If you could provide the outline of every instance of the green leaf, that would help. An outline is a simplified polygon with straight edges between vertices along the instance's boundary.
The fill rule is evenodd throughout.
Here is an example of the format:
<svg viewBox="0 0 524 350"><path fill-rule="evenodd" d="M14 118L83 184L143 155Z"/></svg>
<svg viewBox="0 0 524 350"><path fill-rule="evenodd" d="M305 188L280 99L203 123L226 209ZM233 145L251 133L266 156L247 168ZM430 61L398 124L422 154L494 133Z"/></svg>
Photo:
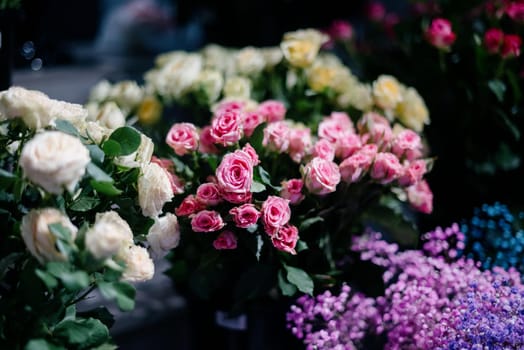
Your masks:
<svg viewBox="0 0 524 350"><path fill-rule="evenodd" d="M488 81L488 85L489 89L493 92L499 101L499 102L503 102L506 89L506 85L500 80L496 79Z"/></svg>
<svg viewBox="0 0 524 350"><path fill-rule="evenodd" d="M103 296L109 299L115 299L119 307L122 311L129 311L133 309L135 305L135 301L134 300L136 292L134 287L128 283L122 282L114 282L110 283L104 282L99 282L98 286Z"/></svg>
<svg viewBox="0 0 524 350"><path fill-rule="evenodd" d="M74 320L76 317L76 307L75 305L71 305L66 308L65 315L63 321L68 320Z"/></svg>
<svg viewBox="0 0 524 350"><path fill-rule="evenodd" d="M104 152L98 145L94 144L90 144L85 146L89 151L91 160L95 163L100 164L102 164L105 158L105 156Z"/></svg>
<svg viewBox="0 0 524 350"><path fill-rule="evenodd" d="M121 194L122 192L123 191L119 189L114 186L112 182L102 182L94 180L91 180L90 183L93 188L98 192L104 194L108 196L117 196Z"/></svg>
<svg viewBox="0 0 524 350"><path fill-rule="evenodd" d="M115 321L114 317L110 311L105 307L104 306L100 306L93 309L81 312L78 313L78 316L82 318L94 318L99 320L103 323L109 328L112 327Z"/></svg>
<svg viewBox="0 0 524 350"><path fill-rule="evenodd" d="M315 217L309 218L301 222L299 226L299 231L301 232L306 230L316 223L323 222L324 220L324 218L323 218L319 216Z"/></svg>
<svg viewBox="0 0 524 350"><path fill-rule="evenodd" d="M284 296L293 296L297 292L297 288L292 284L288 282L284 276L284 271L280 270L278 274L278 281L279 287L281 291Z"/></svg>
<svg viewBox="0 0 524 350"><path fill-rule="evenodd" d="M24 256L24 253L18 252L12 252L0 260L0 280L4 280L3 279L9 268L11 266L17 262L20 258Z"/></svg>
<svg viewBox="0 0 524 350"><path fill-rule="evenodd" d="M267 185L273 189L277 191L280 191L282 188L279 186L275 186L271 184L271 178L269 174L262 166L258 166L258 170L260 178L263 184Z"/></svg>
<svg viewBox="0 0 524 350"><path fill-rule="evenodd" d="M103 151L107 156L111 157L115 157L120 155L122 151L119 143L113 140L109 139L104 142L102 146Z"/></svg>
<svg viewBox="0 0 524 350"><path fill-rule="evenodd" d="M287 273L287 280L298 288L299 291L312 295L313 294L314 284L311 278L304 270L284 264L284 268L286 269Z"/></svg>
<svg viewBox="0 0 524 350"><path fill-rule="evenodd" d="M89 278L88 274L84 271L80 270L75 271L71 271L69 266L67 263L59 262L49 262L46 266L47 272L59 279L66 288L71 291L77 291L81 290L85 288L89 285Z"/></svg>
<svg viewBox="0 0 524 350"><path fill-rule="evenodd" d="M96 181L100 182L113 183L114 181L111 177L110 175L109 175L100 168L93 163L92 162L87 165L86 169L88 174Z"/></svg>
<svg viewBox="0 0 524 350"><path fill-rule="evenodd" d="M100 200L97 198L93 197L83 196L82 195L78 198L71 204L70 209L77 212L86 212L94 208L98 205L100 204Z"/></svg>
<svg viewBox="0 0 524 350"><path fill-rule="evenodd" d="M519 142L521 135L520 131L518 127L510 118L504 111L498 108L494 108L494 112L500 117L503 123L511 133L515 140Z"/></svg>
<svg viewBox="0 0 524 350"><path fill-rule="evenodd" d="M251 191L253 193L258 193L262 192L266 190L266 186L263 184L259 182L255 181L252 182Z"/></svg>
<svg viewBox="0 0 524 350"><path fill-rule="evenodd" d="M76 347L79 349L88 349L105 343L109 338L109 332L107 327L100 321L92 318L87 319L67 320L59 323L54 330L53 335L55 337L64 340L69 346Z"/></svg>
<svg viewBox="0 0 524 350"><path fill-rule="evenodd" d="M117 129L110 135L109 139L118 143L121 149L118 155L121 156L129 155L137 150L141 143L141 136L139 132L134 129L130 127L125 126Z"/></svg>
<svg viewBox="0 0 524 350"><path fill-rule="evenodd" d="M262 144L263 138L264 137L263 132L266 126L266 123L262 123L261 125L257 126L252 135L249 139L249 142L251 145L259 154L264 148Z"/></svg>
<svg viewBox="0 0 524 350"><path fill-rule="evenodd" d="M52 223L54 224L49 224L48 227L50 231L55 237L59 239L67 242L71 242L72 240L72 235L70 231L61 224L59 223Z"/></svg>
<svg viewBox="0 0 524 350"><path fill-rule="evenodd" d="M5 170L1 169L0 170L0 187L2 188L6 188L10 186L16 181L17 177L16 175Z"/></svg>
<svg viewBox="0 0 524 350"><path fill-rule="evenodd" d="M44 339L33 339L28 342L24 348L24 350L65 350L65 348L61 346L58 346L49 342Z"/></svg>
<svg viewBox="0 0 524 350"><path fill-rule="evenodd" d="M92 350L115 350L119 347L113 344L106 343L91 349Z"/></svg>
<svg viewBox="0 0 524 350"><path fill-rule="evenodd" d="M70 122L65 120L57 119L55 122L55 129L57 130L76 137L80 137L77 129Z"/></svg>
<svg viewBox="0 0 524 350"><path fill-rule="evenodd" d="M262 249L264 244L264 241L261 235L257 235L257 248L255 256L256 256L258 262L259 261L260 261Z"/></svg>
<svg viewBox="0 0 524 350"><path fill-rule="evenodd" d="M309 249L309 248L306 242L302 240L298 240L296 248L297 252L300 252Z"/></svg>
<svg viewBox="0 0 524 350"><path fill-rule="evenodd" d="M49 290L53 289L54 288L58 285L58 283L57 279L50 274L42 270L36 268L35 273L46 286Z"/></svg>

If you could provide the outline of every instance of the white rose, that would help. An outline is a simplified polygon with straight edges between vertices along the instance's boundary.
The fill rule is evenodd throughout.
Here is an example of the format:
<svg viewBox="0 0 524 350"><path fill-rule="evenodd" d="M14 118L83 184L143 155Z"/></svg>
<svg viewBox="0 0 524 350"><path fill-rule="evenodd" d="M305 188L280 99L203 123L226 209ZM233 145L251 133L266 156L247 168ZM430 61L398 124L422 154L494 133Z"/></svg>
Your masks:
<svg viewBox="0 0 524 350"><path fill-rule="evenodd" d="M408 88L403 90L403 100L398 104L396 109L397 117L404 125L418 132L422 131L425 125L430 123L429 113L424 101L415 89L411 88Z"/></svg>
<svg viewBox="0 0 524 350"><path fill-rule="evenodd" d="M99 82L91 89L89 99L89 101L100 102L106 100L109 96L112 86L107 80L103 80Z"/></svg>
<svg viewBox="0 0 524 350"><path fill-rule="evenodd" d="M245 99L249 99L251 92L251 81L246 78L238 76L234 76L227 79L224 85L223 91L225 98L234 97Z"/></svg>
<svg viewBox="0 0 524 350"><path fill-rule="evenodd" d="M252 47L247 47L242 49L237 52L234 59L235 65L235 70L238 74L242 75L253 76L258 74L264 69L265 65L265 61L263 56L259 49Z"/></svg>
<svg viewBox="0 0 524 350"><path fill-rule="evenodd" d="M112 86L109 94L109 98L117 103L121 108L127 112L129 112L133 109L140 103L142 99L144 94L142 88L134 81L126 80L128 81L122 81Z"/></svg>
<svg viewBox="0 0 524 350"><path fill-rule="evenodd" d="M160 95L169 98L173 98L177 99L189 91L197 79L202 69L202 57L197 54L187 54L189 55L179 57L170 61L158 71L153 71L146 75L146 80L149 84L153 85Z"/></svg>
<svg viewBox="0 0 524 350"><path fill-rule="evenodd" d="M214 44L210 44L205 47L201 50L203 61L204 67L211 69L215 69L222 72L226 72L228 68L229 64L232 60L231 59L232 53L227 49L221 46Z"/></svg>
<svg viewBox="0 0 524 350"><path fill-rule="evenodd" d="M120 217L115 211L108 211L110 212L98 213L97 212L95 224L86 232L85 239L85 245L87 249L96 259L103 260L111 257L119 252L122 248L133 244L133 234L127 222Z"/></svg>
<svg viewBox="0 0 524 350"><path fill-rule="evenodd" d="M177 218L173 213L167 213L164 217L156 218L154 224L150 229L147 236L147 240L150 246L150 250L154 258L162 258L172 249L178 246L180 239L180 229Z"/></svg>
<svg viewBox="0 0 524 350"><path fill-rule="evenodd" d="M98 122L88 121L85 125L84 129L80 131L80 134L85 137L90 139L99 146L103 140L109 137L113 130L107 128L100 125Z"/></svg>
<svg viewBox="0 0 524 350"><path fill-rule="evenodd" d="M286 33L280 46L284 56L292 66L303 68L310 66L316 58L321 46L328 40L327 36L316 30L312 29L307 29L305 30L300 30L293 32Z"/></svg>
<svg viewBox="0 0 524 350"><path fill-rule="evenodd" d="M85 173L86 167L90 161L90 157L88 149L83 145L79 139L64 133L56 131L47 131L37 135L24 146L21 153L20 164L26 177L35 184L39 185L48 192L54 194L61 194L65 188L72 193L75 187Z"/></svg>
<svg viewBox="0 0 524 350"><path fill-rule="evenodd" d="M146 249L142 247L134 245L132 245L122 250L119 256L123 261L125 263L126 267L122 276L122 280L130 282L140 282L150 280L154 275L154 264Z"/></svg>
<svg viewBox="0 0 524 350"><path fill-rule="evenodd" d="M56 237L49 231L49 225L59 223L71 233L72 240L76 239L77 229L71 222L68 217L58 210L54 208L47 208L43 209L33 209L23 217L20 228L22 237L25 243L27 248L36 259L41 263L52 261L65 261L66 257L56 249Z"/></svg>
<svg viewBox="0 0 524 350"><path fill-rule="evenodd" d="M126 121L125 116L121 110L115 102L109 101L100 106L98 110L94 116L94 120L98 122L102 126L112 130L116 129L125 125Z"/></svg>
<svg viewBox="0 0 524 350"><path fill-rule="evenodd" d="M157 56L155 60L155 64L157 67L161 67L174 60L180 59L182 57L186 57L188 53L184 51L171 51L169 52L163 53Z"/></svg>
<svg viewBox="0 0 524 350"><path fill-rule="evenodd" d="M386 75L381 75L373 84L373 97L377 105L382 108L388 110L394 109L403 99L402 92L402 86L397 79L392 76Z"/></svg>
<svg viewBox="0 0 524 350"><path fill-rule="evenodd" d="M195 90L202 90L206 95L209 103L212 103L216 101L220 95L222 88L224 84L224 80L222 75L219 71L213 70L203 70L199 75L194 87Z"/></svg>
<svg viewBox="0 0 524 350"><path fill-rule="evenodd" d="M115 164L129 168L133 168L142 167L148 164L151 160L153 154L154 148L154 144L151 139L143 134L141 134L141 142L137 150L131 154L124 156L117 157L113 160Z"/></svg>
<svg viewBox="0 0 524 350"><path fill-rule="evenodd" d="M21 118L28 128L35 130L43 128L50 125L54 118L54 117L50 112L53 106L53 101L45 94L39 91L25 89L21 87L12 87L7 90L0 92L0 112L6 119Z"/></svg>
<svg viewBox="0 0 524 350"><path fill-rule="evenodd" d="M345 109L351 106L361 111L367 111L371 109L373 105L373 101L371 88L369 85L358 83L356 83L353 85L344 92L337 97L337 104L341 107Z"/></svg>
<svg viewBox="0 0 524 350"><path fill-rule="evenodd" d="M68 121L74 125L82 125L86 120L88 116L88 111L83 106L79 104L75 104L62 101L55 100L51 100L52 102L50 112L49 112L54 118Z"/></svg>
<svg viewBox="0 0 524 350"><path fill-rule="evenodd" d="M165 170L155 163L150 163L142 168L143 173L138 180L138 194L139 204L142 210L143 216L156 217L160 214L165 203L171 200L174 195L169 179L168 175Z"/></svg>
<svg viewBox="0 0 524 350"><path fill-rule="evenodd" d="M268 48L264 48L260 49L264 58L265 64L265 68L266 70L270 70L272 69L281 62L283 58L283 54L280 48L278 47L272 47Z"/></svg>

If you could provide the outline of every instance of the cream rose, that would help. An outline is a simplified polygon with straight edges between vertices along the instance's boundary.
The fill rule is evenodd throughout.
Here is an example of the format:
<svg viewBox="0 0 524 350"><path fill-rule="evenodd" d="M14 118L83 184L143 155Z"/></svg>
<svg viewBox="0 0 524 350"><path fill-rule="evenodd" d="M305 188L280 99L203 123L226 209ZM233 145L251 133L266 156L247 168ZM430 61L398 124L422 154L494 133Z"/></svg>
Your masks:
<svg viewBox="0 0 524 350"><path fill-rule="evenodd" d="M23 170L24 174L29 180L38 185L48 192L54 194L62 194L64 187L70 192L72 192L85 173L86 167L90 161L89 151L81 142L79 139L64 133L56 131L47 131L37 135L24 146L21 153L20 164Z"/></svg>
<svg viewBox="0 0 524 350"><path fill-rule="evenodd" d="M46 208L44 209L36 209L32 210L22 218L21 227L20 226L21 234L27 248L34 257L41 263L52 261L65 261L66 257L56 249L56 237L49 231L49 225L57 223L70 231L72 240L76 239L77 229L71 222L68 217L58 210L54 208Z"/></svg>
<svg viewBox="0 0 524 350"><path fill-rule="evenodd" d="M244 99L249 99L251 92L251 81L246 78L238 76L234 76L227 79L224 85L223 92L225 97L228 98L234 97Z"/></svg>
<svg viewBox="0 0 524 350"><path fill-rule="evenodd" d="M215 70L203 70L199 75L195 83L194 89L203 91L205 94L209 103L215 102L219 97L222 90L224 84L224 80L222 75L219 71Z"/></svg>
<svg viewBox="0 0 524 350"><path fill-rule="evenodd" d="M146 74L146 82L153 87L154 91L167 98L178 98L190 90L197 79L202 69L202 56L195 54L178 55L168 62L162 67L160 69L151 71Z"/></svg>
<svg viewBox="0 0 524 350"><path fill-rule="evenodd" d="M155 222L148 232L147 238L153 258L163 258L170 250L175 248L178 246L180 239L180 229L177 217L171 213L167 213L164 217L156 218Z"/></svg>
<svg viewBox="0 0 524 350"><path fill-rule="evenodd" d="M107 99L111 91L112 86L110 82L106 80L103 80L99 82L91 89L89 99L90 101L101 102Z"/></svg>
<svg viewBox="0 0 524 350"><path fill-rule="evenodd" d="M289 63L293 66L303 68L310 66L314 61L322 44L323 44L328 40L327 36L316 30L312 29L308 29L306 30L300 30L293 32L286 33L280 46L284 56Z"/></svg>
<svg viewBox="0 0 524 350"><path fill-rule="evenodd" d="M278 47L271 47L269 48L264 48L260 49L265 61L265 68L266 70L270 70L272 69L281 62L283 58L283 54L280 48Z"/></svg>
<svg viewBox="0 0 524 350"><path fill-rule="evenodd" d="M371 88L369 85L359 83L355 83L349 87L337 97L337 103L340 107L345 108L351 106L361 111L367 111L371 109L373 105L373 100Z"/></svg>
<svg viewBox="0 0 524 350"><path fill-rule="evenodd" d="M95 114L90 116L91 119L97 122L102 126L112 130L116 129L125 125L126 121L125 116L121 110L115 102L110 101L103 104L96 110Z"/></svg>
<svg viewBox="0 0 524 350"><path fill-rule="evenodd" d="M139 105L144 95L143 89L134 81L126 80L113 85L109 92L109 98L117 103L119 107L129 112L137 106Z"/></svg>
<svg viewBox="0 0 524 350"><path fill-rule="evenodd" d="M149 163L152 157L154 149L154 144L151 139L143 134L141 134L141 142L137 150L130 155L117 157L114 159L114 163L121 166L132 168L142 167Z"/></svg>
<svg viewBox="0 0 524 350"><path fill-rule="evenodd" d="M402 93L402 86L397 79L392 76L386 75L381 75L373 84L373 97L376 104L381 108L390 110L395 108L398 103L402 102L403 98Z"/></svg>
<svg viewBox="0 0 524 350"><path fill-rule="evenodd" d="M234 59L235 65L235 70L237 74L249 76L253 76L258 74L264 69L265 65L265 61L263 56L260 50L256 48L252 47L245 47L237 52Z"/></svg>
<svg viewBox="0 0 524 350"><path fill-rule="evenodd" d="M132 245L121 251L119 258L125 263L126 267L122 276L122 280L130 282L140 282L152 279L154 275L154 264L147 251L144 247Z"/></svg>
<svg viewBox="0 0 524 350"><path fill-rule="evenodd" d="M39 91L32 90L28 90L24 88L15 86L10 88L7 90L0 92L0 112L6 119L21 118L29 129L36 130L50 125L54 117L50 112L52 110L53 104L52 100L45 94Z"/></svg>
<svg viewBox="0 0 524 350"><path fill-rule="evenodd" d="M95 143L99 145L105 139L109 137L112 132L112 130L102 126L96 122L89 121L85 123L85 128L82 130L80 130L80 134L85 137L91 139Z"/></svg>
<svg viewBox="0 0 524 350"><path fill-rule="evenodd" d="M139 204L142 210L143 216L156 217L160 214L165 203L171 200L174 195L167 172L158 165L159 164L151 163L142 168L143 172L138 181L138 194Z"/></svg>
<svg viewBox="0 0 524 350"><path fill-rule="evenodd" d="M424 101L415 89L411 88L408 88L403 91L403 99L396 107L397 118L406 126L418 132L422 131L425 125L430 123L429 113Z"/></svg>
<svg viewBox="0 0 524 350"><path fill-rule="evenodd" d="M85 234L85 245L87 249L96 259L103 260L111 257L119 252L122 248L133 244L133 233L127 222L120 217L116 211L110 211L109 212L97 213L95 223Z"/></svg>

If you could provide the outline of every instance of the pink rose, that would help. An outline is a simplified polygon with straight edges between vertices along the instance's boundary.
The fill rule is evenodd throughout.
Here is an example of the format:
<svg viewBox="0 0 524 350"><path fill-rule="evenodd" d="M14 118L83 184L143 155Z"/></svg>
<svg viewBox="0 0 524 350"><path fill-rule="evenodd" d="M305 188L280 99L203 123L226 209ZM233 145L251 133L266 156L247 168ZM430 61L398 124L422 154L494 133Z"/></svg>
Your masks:
<svg viewBox="0 0 524 350"><path fill-rule="evenodd" d="M281 197L288 200L291 205L295 205L300 203L304 198L302 191L304 184L302 179L290 179L286 181L282 181L281 186L282 184L282 189L280 193Z"/></svg>
<svg viewBox="0 0 524 350"><path fill-rule="evenodd" d="M265 230L266 233L271 236L278 232L283 226L289 222L291 215L291 210L289 206L289 201L280 197L276 196L269 196L266 200L262 205L261 211L261 215Z"/></svg>
<svg viewBox="0 0 524 350"><path fill-rule="evenodd" d="M289 140L288 152L291 158L294 162L298 163L311 151L312 145L311 133L310 129L302 126L297 126L290 129Z"/></svg>
<svg viewBox="0 0 524 350"><path fill-rule="evenodd" d="M424 179L416 184L406 189L408 198L408 200L413 207L414 208L419 211L426 214L430 214L433 209L433 194L428 184Z"/></svg>
<svg viewBox="0 0 524 350"><path fill-rule="evenodd" d="M352 155L362 147L362 143L359 135L355 134L348 134L339 139L336 145L336 156L340 159L344 159Z"/></svg>
<svg viewBox="0 0 524 350"><path fill-rule="evenodd" d="M374 159L376 153L369 152L363 151L365 152L358 152L347 158L339 165L339 168L342 180L347 183L352 183L356 182L362 178L364 174L368 171Z"/></svg>
<svg viewBox="0 0 524 350"><path fill-rule="evenodd" d="M448 19L438 18L432 21L430 25L425 32L425 36L429 43L439 49L447 50L454 43L456 39L456 35L452 30L451 23Z"/></svg>
<svg viewBox="0 0 524 350"><path fill-rule="evenodd" d="M338 123L347 131L351 132L352 134L354 131L354 126L352 121L348 114L344 112L332 112L328 118L327 116L327 119Z"/></svg>
<svg viewBox="0 0 524 350"><path fill-rule="evenodd" d="M204 208L204 205L200 202L197 199L194 195L188 195L175 210L175 214L178 216L188 216Z"/></svg>
<svg viewBox="0 0 524 350"><path fill-rule="evenodd" d="M252 198L252 193L250 192L243 193L223 192L222 195L223 199L231 203L236 204L240 204L244 203L251 202Z"/></svg>
<svg viewBox="0 0 524 350"><path fill-rule="evenodd" d="M517 35L512 34L509 34L505 35L504 40L501 51L501 55L503 58L507 58L516 57L520 56L520 48L522 44L522 42L521 38Z"/></svg>
<svg viewBox="0 0 524 350"><path fill-rule="evenodd" d="M352 39L354 35L354 31L353 28L349 22L344 20L334 20L331 24L328 30L330 37L334 40L344 41L348 41Z"/></svg>
<svg viewBox="0 0 524 350"><path fill-rule="evenodd" d="M242 151L246 153L250 158L253 166L257 166L260 162L258 155L255 149L248 143L246 143L246 144L242 149Z"/></svg>
<svg viewBox="0 0 524 350"><path fill-rule="evenodd" d="M352 130L342 124L338 121L334 119L327 117L322 120L319 124L318 129L318 136L320 139L324 139L330 142L335 145L340 139L349 134L352 133Z"/></svg>
<svg viewBox="0 0 524 350"><path fill-rule="evenodd" d="M253 167L252 160L249 155L245 152L238 150L233 153L229 153L224 156L216 171L217 182L220 189L225 192L241 194L245 194L250 192L253 179Z"/></svg>
<svg viewBox="0 0 524 350"><path fill-rule="evenodd" d="M191 223L192 230L195 232L210 232L217 231L225 226L225 224L222 219L222 218L218 212L209 210L203 210L199 212L192 218Z"/></svg>
<svg viewBox="0 0 524 350"><path fill-rule="evenodd" d="M365 145L357 152L369 155L373 160L376 155L378 151L378 149L377 145L373 144L368 144L366 145Z"/></svg>
<svg viewBox="0 0 524 350"><path fill-rule="evenodd" d="M259 211L255 207L253 204L244 204L240 206L230 209L229 214L232 215L234 221L236 226L240 228L247 228L252 225L256 224L261 215Z"/></svg>
<svg viewBox="0 0 524 350"><path fill-rule="evenodd" d="M373 21L374 22L381 22L384 18L386 14L386 10L384 6L381 2L377 1L371 1L366 7L366 14L369 20Z"/></svg>
<svg viewBox="0 0 524 350"><path fill-rule="evenodd" d="M375 143L379 148L383 146L387 146L391 141L393 137L392 129L388 120L381 115L373 112L370 112L363 115L358 124L358 128L359 132L362 136L362 142L366 143L369 142Z"/></svg>
<svg viewBox="0 0 524 350"><path fill-rule="evenodd" d="M232 109L231 111L224 111L217 114L213 119L211 125L211 129L210 134L214 139L215 142L224 146L234 145L236 143L241 139L242 135L242 129L241 125L242 121L241 113Z"/></svg>
<svg viewBox="0 0 524 350"><path fill-rule="evenodd" d="M524 3L522 2L514 2L510 4L509 4L506 9L506 14L513 20L519 22L524 22Z"/></svg>
<svg viewBox="0 0 524 350"><path fill-rule="evenodd" d="M168 133L166 137L166 142L174 151L177 155L182 156L197 149L199 141L199 135L196 128L193 124L189 123L175 123L171 128Z"/></svg>
<svg viewBox="0 0 524 350"><path fill-rule="evenodd" d="M341 176L338 167L334 162L319 158L314 158L304 167L304 181L305 185L309 191L314 194L321 195L327 194L335 191L337 186L341 179Z"/></svg>
<svg viewBox="0 0 524 350"><path fill-rule="evenodd" d="M312 153L313 157L317 157L331 161L334 159L335 155L335 148L333 144L327 140L325 139L319 139L315 144Z"/></svg>
<svg viewBox="0 0 524 350"><path fill-rule="evenodd" d="M266 146L270 149L276 151L280 153L287 151L289 144L290 127L288 122L284 121L277 121L269 124L264 128L264 132L263 145Z"/></svg>
<svg viewBox="0 0 524 350"><path fill-rule="evenodd" d="M409 164L404 170L402 174L399 179L399 185L404 187L408 187L413 185L422 180L423 176L427 171L426 162L423 160L416 160Z"/></svg>
<svg viewBox="0 0 524 350"><path fill-rule="evenodd" d="M397 157L391 153L385 152L383 153L378 153L375 157L375 159L371 169L371 177L377 181L382 184L386 184L391 182L397 179L402 173L402 167Z"/></svg>
<svg viewBox="0 0 524 350"><path fill-rule="evenodd" d="M234 111L239 112L243 111L246 102L233 100L227 100L229 101L225 101L219 102L219 103L214 109L214 114L215 116L221 113L230 111Z"/></svg>
<svg viewBox="0 0 524 350"><path fill-rule="evenodd" d="M213 243L213 247L217 250L232 250L237 248L237 238L233 232L227 230L220 233Z"/></svg>
<svg viewBox="0 0 524 350"><path fill-rule="evenodd" d="M215 145L215 139L211 134L212 127L208 125L209 126L206 126L201 130L200 137L199 151L203 153L214 154L220 153L218 149Z"/></svg>
<svg viewBox="0 0 524 350"><path fill-rule="evenodd" d="M299 238L298 233L298 228L295 226L289 224L284 226L274 234L271 238L273 245L276 249L289 253L293 255L296 255L295 247Z"/></svg>
<svg viewBox="0 0 524 350"><path fill-rule="evenodd" d="M399 133L395 138L392 143L391 152L395 154L400 160L404 158L410 161L420 157L422 153L422 145L420 136L415 132L411 130L407 129Z"/></svg>
<svg viewBox="0 0 524 350"><path fill-rule="evenodd" d="M258 126L264 122L264 119L262 115L257 112L247 112L243 114L243 127L244 133L246 137L251 137L254 131Z"/></svg>
<svg viewBox="0 0 524 350"><path fill-rule="evenodd" d="M504 40L504 35L503 31L497 28L492 28L488 30L487 30L484 35L484 44L487 50L490 54L494 54L499 53L499 52Z"/></svg>
<svg viewBox="0 0 524 350"><path fill-rule="evenodd" d="M206 205L213 206L219 204L222 200L221 194L219 188L216 184L212 183L202 183L197 189L196 196L197 200Z"/></svg>
<svg viewBox="0 0 524 350"><path fill-rule="evenodd" d="M267 100L258 105L257 112L269 123L284 120L286 112L286 107L282 102L275 100Z"/></svg>
<svg viewBox="0 0 524 350"><path fill-rule="evenodd" d="M165 170L168 176L170 184L174 194L180 194L184 193L184 184L182 180L174 173L174 164L172 160L162 158L158 158L152 155L151 163L156 163Z"/></svg>

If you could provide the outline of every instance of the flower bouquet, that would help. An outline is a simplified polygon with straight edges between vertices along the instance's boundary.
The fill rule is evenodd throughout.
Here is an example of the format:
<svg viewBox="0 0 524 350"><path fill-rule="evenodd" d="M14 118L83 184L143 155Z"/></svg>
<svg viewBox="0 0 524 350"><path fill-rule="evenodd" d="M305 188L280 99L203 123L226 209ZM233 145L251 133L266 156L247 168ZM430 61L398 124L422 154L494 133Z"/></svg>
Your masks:
<svg viewBox="0 0 524 350"><path fill-rule="evenodd" d="M81 312L76 312L76 304L87 297L96 287L104 297L115 300L122 311L134 308L134 287L128 283L148 280L153 276L154 266L149 253L160 254L178 244L179 232L176 217L169 213L159 219L163 204L173 196L167 174L159 165L150 162L153 146L149 139L132 128L121 125L110 128L88 118L88 112L81 106L51 99L41 92L14 87L0 93L0 332L0 348L13 349L114 349L108 331L113 321L108 309L101 307Z"/></svg>

